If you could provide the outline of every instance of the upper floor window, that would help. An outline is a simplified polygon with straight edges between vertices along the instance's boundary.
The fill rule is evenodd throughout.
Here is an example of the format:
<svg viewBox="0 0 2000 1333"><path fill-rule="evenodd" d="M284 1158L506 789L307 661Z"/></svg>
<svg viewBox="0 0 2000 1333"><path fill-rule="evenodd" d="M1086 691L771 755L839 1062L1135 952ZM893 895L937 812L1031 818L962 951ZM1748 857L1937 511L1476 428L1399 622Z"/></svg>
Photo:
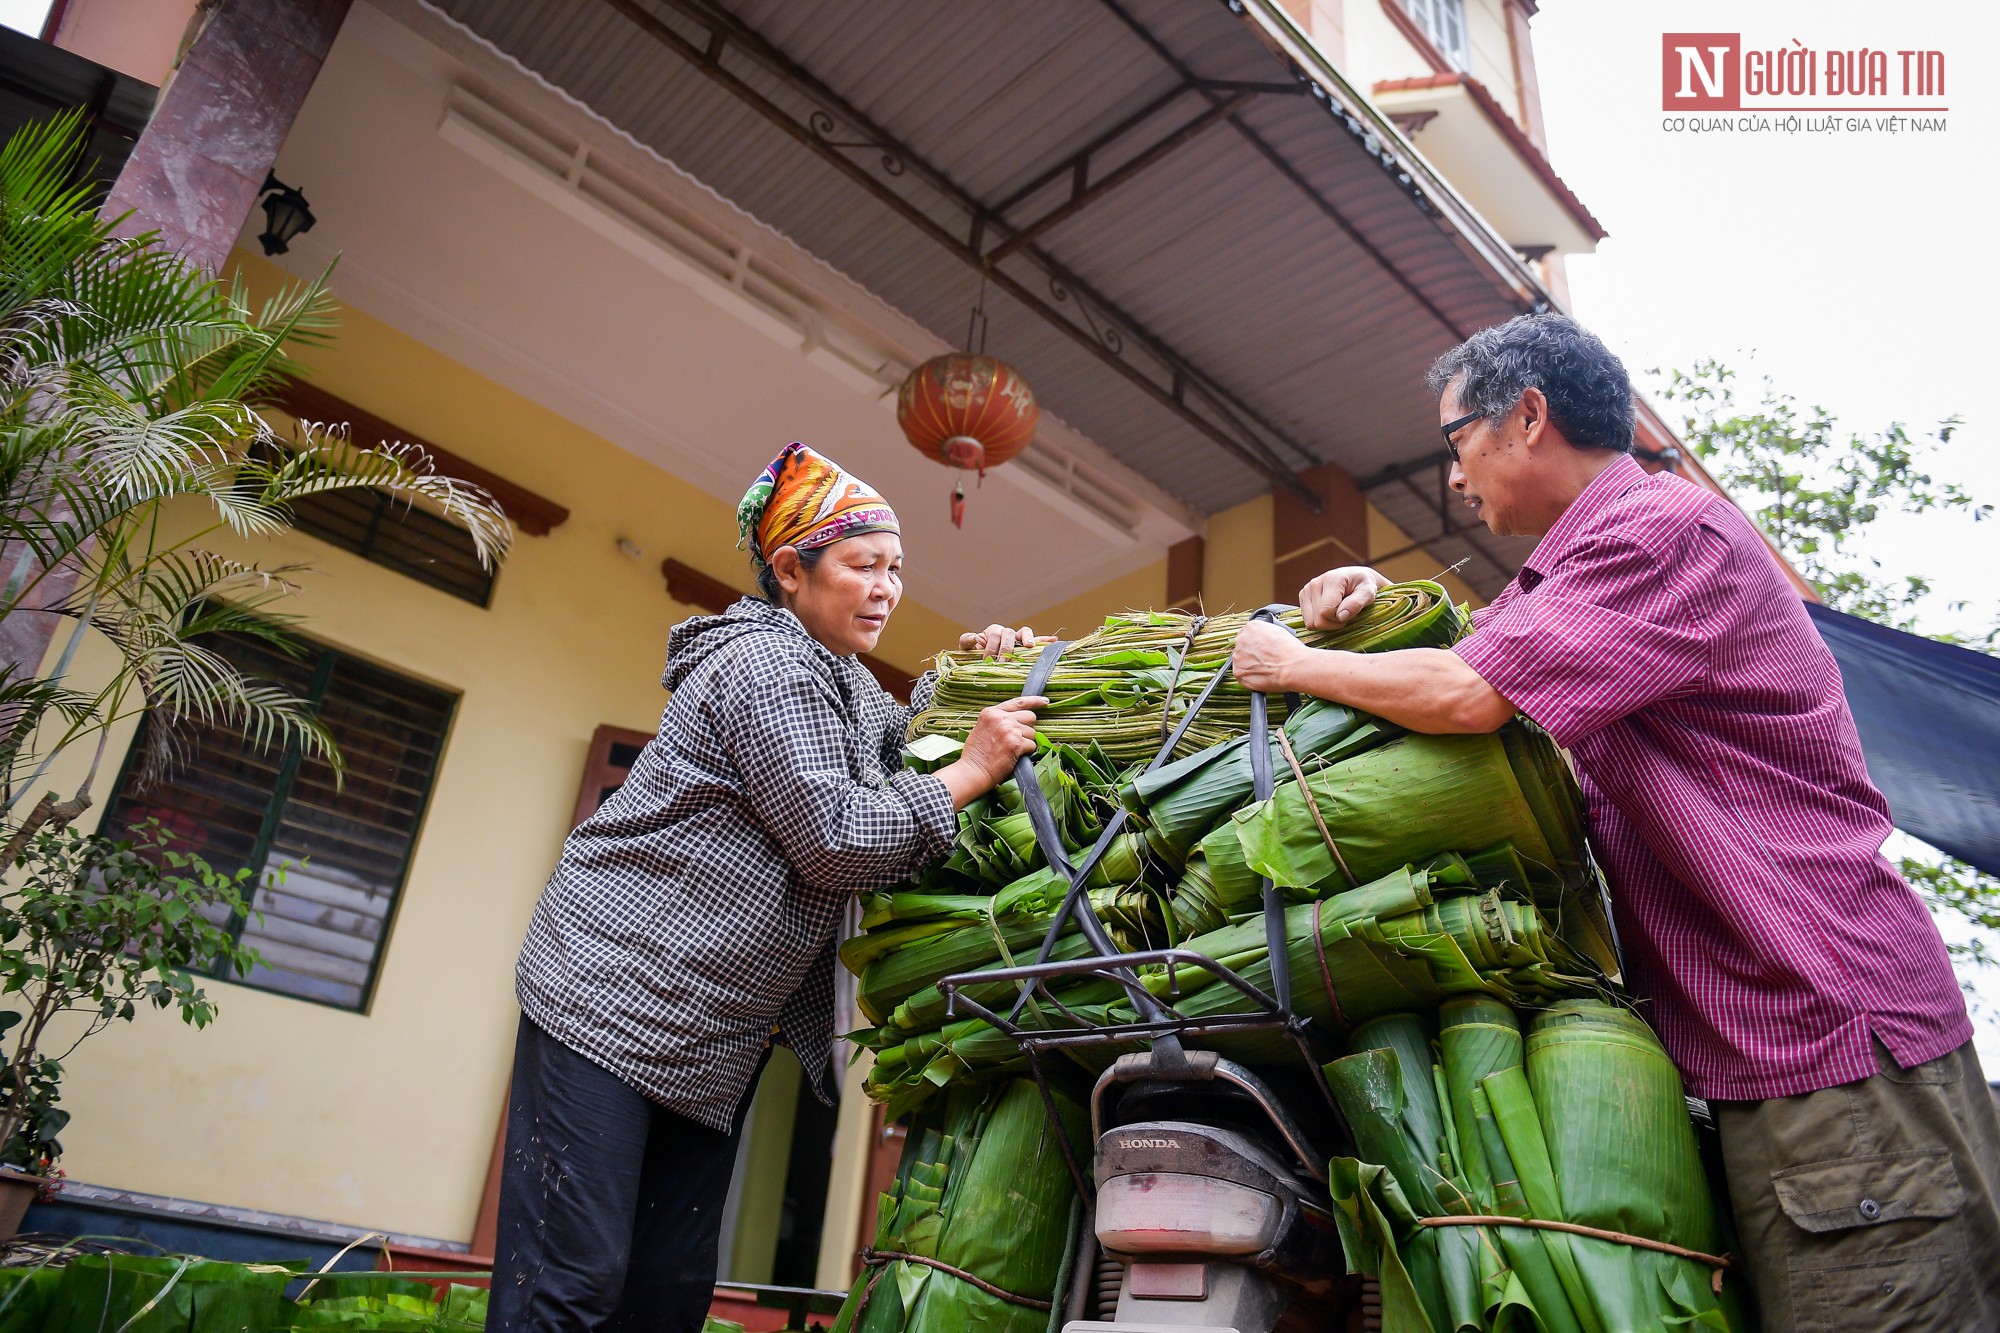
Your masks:
<svg viewBox="0 0 2000 1333"><path fill-rule="evenodd" d="M258 951L264 961L239 980L251 986L349 1009L365 1009L437 770L456 695L311 642L294 658L251 636L220 635L202 642L248 675L276 682L311 702L345 758L345 780L337 784L330 766L293 748L267 749L235 727L184 724L161 736L152 716L143 723L104 819L108 833L156 818L184 849L200 854L219 871L253 870L257 885L248 917L228 923L243 944ZM167 772L149 783L141 781L143 755L164 748Z"/></svg>
<svg viewBox="0 0 2000 1333"><path fill-rule="evenodd" d="M1469 64L1464 0L1403 0L1405 7L1418 26L1446 58L1461 71Z"/></svg>

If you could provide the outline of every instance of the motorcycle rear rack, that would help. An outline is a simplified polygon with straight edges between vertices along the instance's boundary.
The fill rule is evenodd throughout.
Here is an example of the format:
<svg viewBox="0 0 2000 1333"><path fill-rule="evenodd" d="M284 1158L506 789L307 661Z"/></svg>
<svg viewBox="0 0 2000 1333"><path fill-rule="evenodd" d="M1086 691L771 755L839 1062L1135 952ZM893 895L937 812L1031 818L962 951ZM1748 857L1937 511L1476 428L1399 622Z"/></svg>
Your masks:
<svg viewBox="0 0 2000 1333"><path fill-rule="evenodd" d="M1303 1041L1310 1031L1310 1021L1225 965L1199 952L1178 948L1103 955L954 974L938 981L950 1017L962 1011L990 1023L1025 1047L1044 1049L1152 1040L1169 1036L1196 1036L1210 1033L1281 1029ZM1143 995L1155 1016L1125 1023L1095 1023L1076 1013L1048 988L1051 980L1095 978L1118 983L1138 1005ZM1183 1016L1169 1001L1179 996L1178 971L1182 966L1197 969L1237 991L1257 1008L1252 1012L1194 1017ZM1018 986L1017 1003L1004 1015L963 993L966 987ZM1169 978L1168 999L1162 1000L1137 978L1138 967L1166 966ZM1041 1013L1050 1008L1074 1021L1072 1026L1030 1026L1016 1021L1024 1007Z"/></svg>
<svg viewBox="0 0 2000 1333"><path fill-rule="evenodd" d="M948 976L938 982L950 1015L962 1008L1014 1039L1027 1059L1053 1126L1061 1122L1039 1058L1046 1049L1150 1041L1156 1062L1168 1067L1186 1063L1182 1038L1227 1032L1280 1029L1292 1040L1342 1134L1353 1136L1314 1050L1310 1020L1293 1009L1282 896L1267 876L1260 885L1274 989L1269 994L1216 960L1183 948L1123 953L1092 908L1084 885L1126 822L1127 811L1117 810L1082 860L1072 865L1030 757L1016 760L1015 777L1039 847L1049 866L1067 880L1068 888L1031 964ZM1255 1004L1255 1012L1190 1019L1159 999L1139 981L1136 967L1152 964L1199 967ZM1047 987L1052 978L1096 977L1116 982L1130 998L1138 1017L1134 1022L1093 1024L1063 1005ZM1248 750L1256 799L1270 799L1275 786L1265 693L1252 690ZM1164 764L1231 667L1220 666L1162 743L1147 771ZM1019 991L1005 1016L964 994L966 986L1012 983ZM1048 643L1021 690L1024 697L1036 696L1047 683L1067 643ZM1086 958L1053 961L1049 958L1065 925L1072 922L1094 953ZM1024 1009L1045 1004L1075 1021L1072 1027L1029 1026L1020 1022ZM1059 1127L1056 1137L1082 1198L1093 1197L1086 1177ZM1281 606L1267 606L1251 617L1276 624ZM1200 621L1188 635L1190 649Z"/></svg>

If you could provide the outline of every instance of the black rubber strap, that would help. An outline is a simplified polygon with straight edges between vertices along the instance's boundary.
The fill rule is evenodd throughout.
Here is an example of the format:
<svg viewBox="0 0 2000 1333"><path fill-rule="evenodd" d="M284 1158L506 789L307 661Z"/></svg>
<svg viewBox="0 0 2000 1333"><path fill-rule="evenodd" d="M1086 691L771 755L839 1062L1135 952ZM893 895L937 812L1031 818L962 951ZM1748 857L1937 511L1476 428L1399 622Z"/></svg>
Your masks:
<svg viewBox="0 0 2000 1333"><path fill-rule="evenodd" d="M1068 891L1045 936L1036 958L1038 964L1047 961L1060 935L1064 923L1082 894L1082 885L1124 827L1130 812L1121 808L1114 816L1084 859L1076 868ZM1150 772L1164 764L1229 670L1226 662L1192 702L1187 712L1144 771ZM1017 1017L1022 1003L1017 1001L1013 1017Z"/></svg>
<svg viewBox="0 0 2000 1333"><path fill-rule="evenodd" d="M1016 759L1015 778L1038 843L1050 867L1066 878L1073 878L1075 874L1069 862L1047 798L1040 785L1031 754ZM1023 697L1036 697L1047 685L1068 642L1057 640L1047 645L1032 668L1023 688Z"/></svg>
<svg viewBox="0 0 2000 1333"><path fill-rule="evenodd" d="M1272 972L1273 993L1282 1012L1291 1013L1291 977L1282 896L1268 875L1260 878L1260 895L1266 920L1267 946ZM1267 695L1261 691L1252 691L1249 744L1254 796L1259 802L1271 799L1275 789ZM1268 606L1252 614L1252 621L1263 620L1279 626L1278 612L1287 608ZM1296 695L1288 695L1289 711L1295 713L1299 707Z"/></svg>
<svg viewBox="0 0 2000 1333"><path fill-rule="evenodd" d="M1071 866L1029 758L1017 761L1016 776L1040 846L1050 865L1070 881L1063 902L1050 922L1036 956L1037 965L1048 961L1067 921L1073 919L1097 953L1107 955L1118 952L1090 904L1084 887L1088 877L1124 828L1130 813L1122 807L1111 819L1081 863ZM1225 662L1199 693L1145 770L1149 772L1164 764L1230 669ZM1066 643L1052 643L1038 659L1024 687L1024 696L1032 697L1044 688ZM1029 990L1024 986L1009 1012L1010 1021L1017 1021L1028 1000ZM1147 998L1139 998L1138 1005L1150 1017L1164 1017L1166 1012ZM1033 813L1039 805L1043 816Z"/></svg>

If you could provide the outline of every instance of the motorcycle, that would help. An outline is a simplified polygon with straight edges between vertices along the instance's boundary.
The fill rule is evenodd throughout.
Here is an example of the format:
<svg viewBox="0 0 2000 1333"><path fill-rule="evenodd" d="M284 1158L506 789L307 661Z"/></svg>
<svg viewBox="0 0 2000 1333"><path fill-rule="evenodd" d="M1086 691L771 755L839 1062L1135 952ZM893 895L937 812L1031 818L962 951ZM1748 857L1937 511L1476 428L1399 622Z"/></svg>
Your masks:
<svg viewBox="0 0 2000 1333"><path fill-rule="evenodd" d="M1021 760L1015 772L1043 854L1071 886L1034 964L946 977L939 983L951 1012L981 1017L1015 1038L1039 1081L1042 1054L1068 1046L1146 1043L1147 1048L1121 1054L1097 1080L1090 1097L1092 1161L1069 1164L1089 1207L1063 1300L1064 1333L1302 1333L1307 1330L1379 1328L1380 1300L1374 1285L1348 1276L1328 1197L1326 1163L1352 1146L1319 1066L1324 1057L1306 1020L1291 1010L1288 969L1277 967L1270 994L1217 961L1183 949L1121 953L1098 919L1081 887L1124 821L1114 817L1094 849L1071 867L1029 760ZM1024 1008L1064 1014L1047 983L1083 976L1115 980L1133 1000L1138 1021L1118 1025L1028 1026L1021 1021ZM1198 968L1245 996L1245 1012L1190 1021L1139 982L1139 969L1152 965ZM1188 1049L1184 1042L1223 1031L1280 1030L1299 1047L1305 1075L1290 1087L1211 1050ZM1270 797L1273 778L1264 696L1252 694L1250 756L1256 796ZM1281 900L1267 879L1262 888L1272 959L1286 958ZM1075 923L1095 956L1057 962L1046 961L1065 922ZM975 1000L967 989L990 995L995 982L1016 988L1015 1004L1004 1015ZM1195 701L1154 764L1164 761L1225 670ZM1044 682L1062 645L1051 645L1024 690L1033 695Z"/></svg>

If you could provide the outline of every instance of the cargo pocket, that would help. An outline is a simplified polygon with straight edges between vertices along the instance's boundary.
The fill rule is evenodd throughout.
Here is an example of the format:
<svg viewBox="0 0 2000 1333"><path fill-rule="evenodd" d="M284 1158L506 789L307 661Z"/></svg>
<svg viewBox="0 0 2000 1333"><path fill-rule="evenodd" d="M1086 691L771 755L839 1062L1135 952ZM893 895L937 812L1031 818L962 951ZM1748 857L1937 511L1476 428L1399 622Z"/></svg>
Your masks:
<svg viewBox="0 0 2000 1333"><path fill-rule="evenodd" d="M1947 1221L1959 1212L1964 1194L1948 1151L1937 1149L1852 1157L1774 1172L1772 1181L1780 1206L1801 1232L1792 1235L1788 1263L1794 1317L1801 1333L1850 1328L1889 1329L1954 1329L1967 1308L1963 1240L1952 1234Z"/></svg>

